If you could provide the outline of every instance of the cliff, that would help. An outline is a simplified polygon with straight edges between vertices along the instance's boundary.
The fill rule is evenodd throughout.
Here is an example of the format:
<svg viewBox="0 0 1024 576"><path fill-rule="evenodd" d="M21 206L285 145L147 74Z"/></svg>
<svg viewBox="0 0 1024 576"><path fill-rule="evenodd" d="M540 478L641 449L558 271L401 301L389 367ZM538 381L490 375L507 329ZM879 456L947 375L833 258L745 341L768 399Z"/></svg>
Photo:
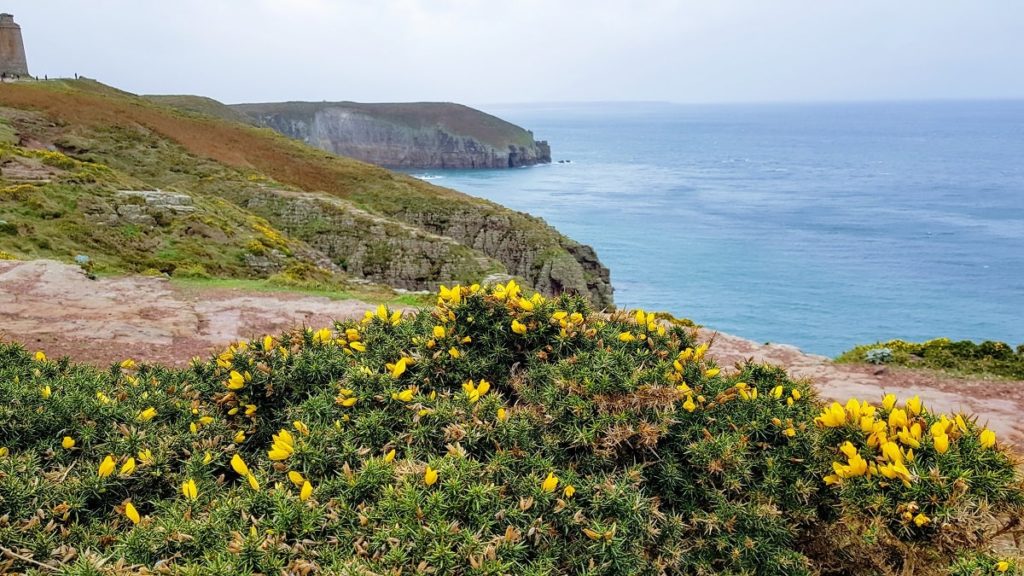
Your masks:
<svg viewBox="0 0 1024 576"><path fill-rule="evenodd" d="M77 254L89 255L100 272L158 271L173 275L207 275L222 278L308 277L372 283L413 290L436 289L437 285L477 282L493 274L512 274L546 294L583 293L599 308L613 303L608 273L591 249L563 236L538 218L358 161L326 153L273 132L229 119L230 115L213 101L185 97L192 110L172 108L89 81L2 85L0 93L0 181L0 257L71 259Z"/></svg>
<svg viewBox="0 0 1024 576"><path fill-rule="evenodd" d="M496 117L463 105L448 103L369 104L349 102L325 103L290 102L236 105L231 108L245 115L251 122L328 151L382 166L396 168L435 168L460 169L483 168L510 168L551 162L550 149L546 141L535 141L531 132Z"/></svg>

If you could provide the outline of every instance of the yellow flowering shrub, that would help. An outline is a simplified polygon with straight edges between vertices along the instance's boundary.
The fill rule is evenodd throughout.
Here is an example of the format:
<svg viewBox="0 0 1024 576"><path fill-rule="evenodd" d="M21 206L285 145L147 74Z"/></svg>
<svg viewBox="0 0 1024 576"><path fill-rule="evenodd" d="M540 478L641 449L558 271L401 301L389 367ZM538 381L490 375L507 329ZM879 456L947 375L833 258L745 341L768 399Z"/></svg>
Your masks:
<svg viewBox="0 0 1024 576"><path fill-rule="evenodd" d="M642 311L595 314L581 297L546 299L510 282L496 287L441 287L436 307L409 315L380 307L358 320L232 343L211 358L180 370L126 361L102 370L32 355L18 345L0 345L0 543L0 572L262 574L850 574L1013 573L1019 553L992 538L1016 533L1024 498L1014 461L1002 442L966 416L934 414L916 398L822 405L805 382L792 381L781 368L754 363L720 368L690 328Z"/></svg>

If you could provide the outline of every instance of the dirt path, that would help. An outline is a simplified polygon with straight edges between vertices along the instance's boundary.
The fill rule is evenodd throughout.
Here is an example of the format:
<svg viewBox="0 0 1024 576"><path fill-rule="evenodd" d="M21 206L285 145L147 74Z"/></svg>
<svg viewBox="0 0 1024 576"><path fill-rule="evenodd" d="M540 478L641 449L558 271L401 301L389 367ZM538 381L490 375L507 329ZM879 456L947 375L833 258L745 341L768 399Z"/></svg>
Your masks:
<svg viewBox="0 0 1024 576"><path fill-rule="evenodd" d="M714 339L709 354L715 357L723 368L732 366L749 358L759 362L767 362L785 366L792 377L810 379L824 398L843 402L852 397L878 401L884 393L895 393L901 400L919 394L926 406L935 411L977 414L980 422L987 422L1000 438L1010 440L1020 446L1024 440L1024 381L957 378L931 371L864 365L835 364L827 357L807 354L792 346L773 344L760 344L734 336L701 329L700 340Z"/></svg>
<svg viewBox="0 0 1024 576"><path fill-rule="evenodd" d="M186 364L192 356L204 356L228 342L260 335L277 333L298 326L326 327L332 319L359 317L371 305L355 300L338 301L322 297L284 293L256 293L230 289L183 290L160 278L134 277L88 280L77 267L50 261L0 262L0 337L24 343L30 350L40 349L52 356L68 355L76 360L103 366L125 358L176 365ZM892 392L903 398L918 394L933 410L975 413L1001 437L1019 444L1024 440L1024 382L954 378L926 371L833 364L828 358L806 354L791 346L760 344L730 335L701 330L701 339L715 339L710 352L724 368L749 358L785 366L795 378L809 378L825 398L843 401L850 397L879 399L884 392Z"/></svg>
<svg viewBox="0 0 1024 576"><path fill-rule="evenodd" d="M52 356L67 355L76 360L103 366L127 358L174 365L184 365L194 356L203 356L231 341L280 332L299 326L324 327L334 319L361 317L370 304L355 300L333 300L323 297L287 293L249 292L228 289L188 290L178 288L165 279L139 276L90 280L76 267L52 261L37 260L25 262L0 261L0 337L20 342L31 350L40 349Z"/></svg>

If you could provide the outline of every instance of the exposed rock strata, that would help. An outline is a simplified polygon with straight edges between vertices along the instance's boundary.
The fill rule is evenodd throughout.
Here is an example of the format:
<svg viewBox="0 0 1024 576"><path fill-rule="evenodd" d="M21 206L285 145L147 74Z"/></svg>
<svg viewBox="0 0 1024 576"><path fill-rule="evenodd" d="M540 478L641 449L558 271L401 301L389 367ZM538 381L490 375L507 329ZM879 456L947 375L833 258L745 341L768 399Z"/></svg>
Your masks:
<svg viewBox="0 0 1024 576"><path fill-rule="evenodd" d="M471 169L476 168L511 168L551 162L551 155L547 141L534 141L532 133L495 117L465 106L443 103L383 104L343 103L306 103L258 104L237 105L232 108L243 113L254 123L328 151L386 167L397 168Z"/></svg>

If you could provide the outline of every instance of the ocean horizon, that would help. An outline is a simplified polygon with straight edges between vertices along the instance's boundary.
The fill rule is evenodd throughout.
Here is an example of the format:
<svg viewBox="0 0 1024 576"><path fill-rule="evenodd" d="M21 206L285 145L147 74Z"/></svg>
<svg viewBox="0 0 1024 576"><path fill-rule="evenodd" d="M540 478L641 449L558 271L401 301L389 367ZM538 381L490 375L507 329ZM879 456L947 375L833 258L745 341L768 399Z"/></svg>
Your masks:
<svg viewBox="0 0 1024 576"><path fill-rule="evenodd" d="M526 128L552 145L553 164L520 169L476 171L412 171L420 178L541 217L573 239L593 246L611 271L617 306L667 311L713 328L757 341L792 344L808 352L833 356L855 345L890 339L924 340L939 338L1024 342L1024 100L847 102L843 103L696 104L646 103L560 103L490 106L482 109Z"/></svg>

